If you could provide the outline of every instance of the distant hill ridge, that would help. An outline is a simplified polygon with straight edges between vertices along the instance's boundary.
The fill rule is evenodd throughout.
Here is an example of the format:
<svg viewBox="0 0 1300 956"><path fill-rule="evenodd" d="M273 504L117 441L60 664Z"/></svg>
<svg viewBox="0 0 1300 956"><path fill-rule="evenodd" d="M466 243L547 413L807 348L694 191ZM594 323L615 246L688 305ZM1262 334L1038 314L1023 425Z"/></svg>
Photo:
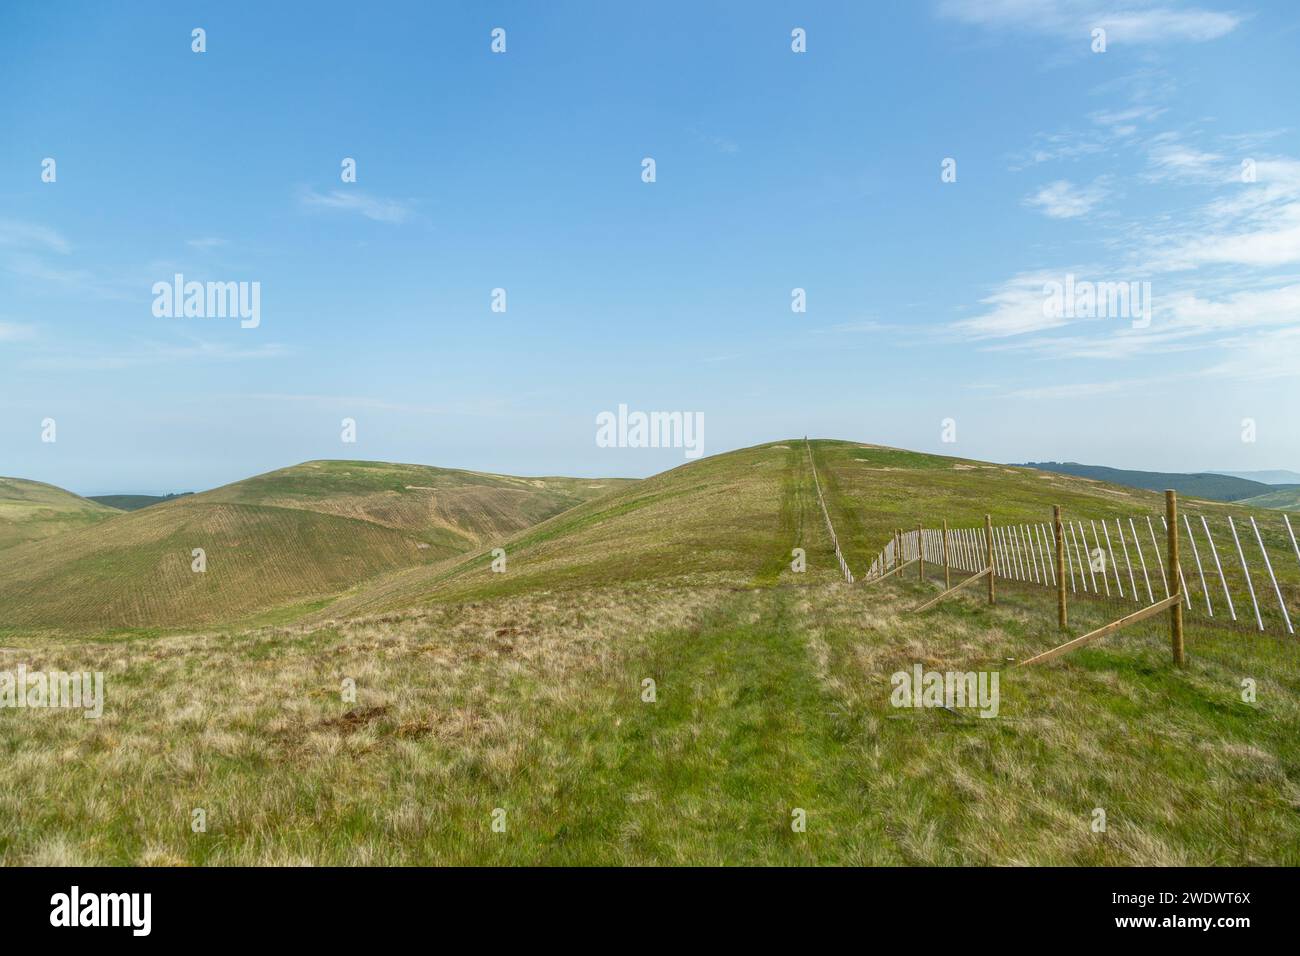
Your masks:
<svg viewBox="0 0 1300 956"><path fill-rule="evenodd" d="M122 511L134 511L191 494L190 492L168 494L163 496L151 495L138 495L128 494L88 496L88 499Z"/></svg>
<svg viewBox="0 0 1300 956"><path fill-rule="evenodd" d="M1264 483L1272 486L1300 484L1300 472L1287 470L1273 469L1275 470L1245 471L1211 470L1211 474L1226 475Z"/></svg>
<svg viewBox="0 0 1300 956"><path fill-rule="evenodd" d="M1028 462L1022 466L1055 473L1085 478L1154 491L1173 489L1181 494L1216 501L1239 501L1280 492L1300 490L1300 484L1270 484L1229 475L1213 473L1170 473L1120 469L1074 462Z"/></svg>

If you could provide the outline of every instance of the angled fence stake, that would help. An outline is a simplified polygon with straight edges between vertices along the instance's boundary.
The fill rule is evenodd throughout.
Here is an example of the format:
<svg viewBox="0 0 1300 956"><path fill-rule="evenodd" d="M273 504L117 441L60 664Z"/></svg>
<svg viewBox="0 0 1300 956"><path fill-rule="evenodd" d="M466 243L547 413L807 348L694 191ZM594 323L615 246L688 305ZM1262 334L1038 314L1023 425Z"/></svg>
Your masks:
<svg viewBox="0 0 1300 956"><path fill-rule="evenodd" d="M1248 588L1248 590L1257 619L1258 628L1261 632L1265 630L1250 573L1233 519L1230 514L1228 520Z"/></svg>
<svg viewBox="0 0 1300 956"><path fill-rule="evenodd" d="M1211 547L1216 566L1225 595L1225 599L1229 608L1231 619L1236 622L1237 618L1231 596L1217 551L1217 547L1210 531L1206 518L1203 514L1201 518L1202 524Z"/></svg>
<svg viewBox="0 0 1300 956"><path fill-rule="evenodd" d="M1139 602L1138 592L1136 587L1135 578L1129 555L1126 541L1123 534L1122 525L1120 520L1117 516L1115 519L1119 538L1121 542L1122 550L1126 560L1126 567L1130 580L1132 597L1135 602Z"/></svg>
<svg viewBox="0 0 1300 956"><path fill-rule="evenodd" d="M1176 665L1185 664L1183 625L1183 612L1181 588L1182 582L1180 571L1179 544L1179 533L1177 521L1177 498L1175 490L1166 490L1166 522L1168 530L1167 540L1169 563L1169 579L1176 592L1172 595L1176 600L1170 607L1170 628L1173 658Z"/></svg>
<svg viewBox="0 0 1300 956"><path fill-rule="evenodd" d="M922 524L918 521L917 530L918 568L918 581L924 583L925 577L924 566L925 562L924 555L923 528Z"/></svg>
<svg viewBox="0 0 1300 956"><path fill-rule="evenodd" d="M1194 555L1197 565L1198 573L1207 605L1207 612L1213 618L1213 607L1200 558L1193 530L1187 515L1183 514L1184 527L1192 546Z"/></svg>
<svg viewBox="0 0 1300 956"><path fill-rule="evenodd" d="M949 537L948 524L945 518L942 523L942 539L943 557L945 580L945 589L951 588L951 569L949 551Z"/></svg>
<svg viewBox="0 0 1300 956"><path fill-rule="evenodd" d="M995 582L994 559L993 540L991 515L986 514L985 523L986 549L986 561L989 571L987 592L989 605L995 604Z"/></svg>
<svg viewBox="0 0 1300 956"><path fill-rule="evenodd" d="M921 605L913 609L914 613L918 613L922 611L926 610L957 591L978 580L986 575L991 573L989 569L985 569L970 576Z"/></svg>
<svg viewBox="0 0 1300 956"><path fill-rule="evenodd" d="M1068 625L1067 604L1065 585L1064 550L1064 538L1061 507L1058 505L1053 507L1053 514L1055 541L1055 573L1057 585L1058 622L1060 630L1066 630Z"/></svg>
<svg viewBox="0 0 1300 956"><path fill-rule="evenodd" d="M1053 659L1115 632L1127 626L1152 616L1168 608L1177 606L1174 596L1160 600L1151 605L1095 630L1026 660L1018 662L1015 666L1018 668L1048 661Z"/></svg>
<svg viewBox="0 0 1300 956"><path fill-rule="evenodd" d="M1294 630L1282 593L1278 584L1266 549L1253 515L1250 519L1254 533L1277 597L1286 625L1289 634L1294 634Z"/></svg>

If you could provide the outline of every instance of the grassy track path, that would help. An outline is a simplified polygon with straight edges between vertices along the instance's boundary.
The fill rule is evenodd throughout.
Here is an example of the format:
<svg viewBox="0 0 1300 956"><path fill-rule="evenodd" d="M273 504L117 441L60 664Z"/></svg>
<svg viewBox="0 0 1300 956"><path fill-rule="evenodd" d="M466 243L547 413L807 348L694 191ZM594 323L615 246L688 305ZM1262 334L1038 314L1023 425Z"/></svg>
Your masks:
<svg viewBox="0 0 1300 956"><path fill-rule="evenodd" d="M624 702L596 726L587 724L596 714L586 710L565 736L592 744L584 759L567 766L554 798L532 808L526 825L531 837L508 854L538 855L545 862L790 864L847 861L867 840L877 858L886 839L851 768L831 702L818 681L807 646L787 617L794 593L781 588L736 595L695 632L660 635L626 673ZM657 700L650 704L638 698L640 673L655 678ZM806 811L807 831L797 833L791 825L796 808Z"/></svg>
<svg viewBox="0 0 1300 956"><path fill-rule="evenodd" d="M783 500L770 563L759 572L755 590L729 594L697 628L657 635L626 665L608 710L575 709L561 737L583 742L584 759L567 766L553 797L534 807L528 823L531 839L514 848L552 862L793 864L857 860L888 861L888 840L870 806L864 782L854 773L845 745L849 735L836 719L837 706L820 683L806 639L793 619L792 603L805 599L802 588L761 586L798 577L789 571L789 550L795 543L808 549L809 567L838 573L803 446L792 447L783 481ZM641 700L641 681L648 676L656 682L656 701ZM804 811L806 829L795 830L796 810Z"/></svg>
<svg viewBox="0 0 1300 956"><path fill-rule="evenodd" d="M842 552L856 578L865 575L876 552L882 543L870 541L859 517L857 506L847 500L842 493L835 472L825 461L818 448L818 443L812 441L810 445L828 512L840 544Z"/></svg>

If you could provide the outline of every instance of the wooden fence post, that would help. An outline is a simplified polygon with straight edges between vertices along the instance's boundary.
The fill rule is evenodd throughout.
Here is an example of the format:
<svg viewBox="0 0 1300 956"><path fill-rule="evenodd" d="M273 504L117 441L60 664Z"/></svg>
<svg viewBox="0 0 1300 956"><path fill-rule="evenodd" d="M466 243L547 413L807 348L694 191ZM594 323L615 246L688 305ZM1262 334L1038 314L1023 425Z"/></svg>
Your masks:
<svg viewBox="0 0 1300 956"><path fill-rule="evenodd" d="M950 559L949 552L949 539L948 525L946 519L943 519L942 525L943 547L943 556L945 580L945 590L950 589L951 585Z"/></svg>
<svg viewBox="0 0 1300 956"><path fill-rule="evenodd" d="M923 539L923 529L922 524L918 521L917 530L918 568L918 581L924 583L924 562Z"/></svg>
<svg viewBox="0 0 1300 956"><path fill-rule="evenodd" d="M1171 592L1179 598L1170 608L1170 629L1173 660L1178 666L1185 663L1184 646L1181 582L1177 517L1177 499L1175 490L1165 490L1166 505L1167 541Z"/></svg>
<svg viewBox="0 0 1300 956"><path fill-rule="evenodd" d="M1067 629L1068 621L1065 579L1064 531L1062 519L1062 510L1060 505L1053 506L1055 546L1055 574L1057 585L1057 596L1059 628L1063 631Z"/></svg>
<svg viewBox="0 0 1300 956"><path fill-rule="evenodd" d="M986 514L985 528L986 536L986 551L987 565L989 569L988 580L988 604L995 604L995 581L993 539L991 516Z"/></svg>

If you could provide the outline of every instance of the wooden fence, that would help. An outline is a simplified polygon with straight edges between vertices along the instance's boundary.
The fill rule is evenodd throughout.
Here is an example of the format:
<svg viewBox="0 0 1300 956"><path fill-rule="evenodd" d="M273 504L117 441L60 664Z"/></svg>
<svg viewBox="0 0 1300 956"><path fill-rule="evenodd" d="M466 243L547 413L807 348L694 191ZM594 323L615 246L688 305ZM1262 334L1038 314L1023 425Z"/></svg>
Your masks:
<svg viewBox="0 0 1300 956"><path fill-rule="evenodd" d="M1025 522L995 526L986 516L985 527L954 527L898 529L873 561L863 580L869 582L891 576L915 561L919 566L918 576L923 580L925 563L942 566L946 591L916 610L926 609L975 578L951 585L952 571L989 579L989 600L994 601L996 579L1056 590L1059 627L1066 628L1070 598L1088 597L1135 605L1139 608L1086 638L1094 639L1163 610L1178 618L1174 658L1181 659L1182 614L1208 617L1221 624L1295 635L1288 593L1294 605L1300 598L1300 588L1278 579L1273 559L1294 559L1300 566L1300 549L1289 515L1263 528L1253 515L1239 525L1233 516L1217 520L1218 539L1208 516L1178 515L1176 494L1166 491L1166 514L1121 518L1065 518L1057 506L1051 522ZM1054 656L1079 644L1078 640L1050 653Z"/></svg>

